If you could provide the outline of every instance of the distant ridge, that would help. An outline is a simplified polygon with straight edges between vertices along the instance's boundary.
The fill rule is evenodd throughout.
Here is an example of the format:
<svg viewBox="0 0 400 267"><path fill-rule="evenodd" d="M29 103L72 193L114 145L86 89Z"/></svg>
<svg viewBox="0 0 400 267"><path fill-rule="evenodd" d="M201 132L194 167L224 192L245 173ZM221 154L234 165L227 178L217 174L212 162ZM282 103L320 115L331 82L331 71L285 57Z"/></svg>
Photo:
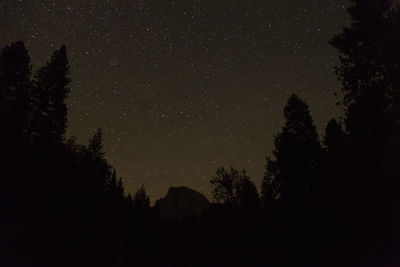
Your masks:
<svg viewBox="0 0 400 267"><path fill-rule="evenodd" d="M190 218L200 218L205 211L209 208L210 204L206 197L200 193L194 190L187 187L182 186L180 187L173 187L169 188L168 192L165 197L160 199L156 202L155 206L158 211L161 220L166 221L181 221Z"/></svg>

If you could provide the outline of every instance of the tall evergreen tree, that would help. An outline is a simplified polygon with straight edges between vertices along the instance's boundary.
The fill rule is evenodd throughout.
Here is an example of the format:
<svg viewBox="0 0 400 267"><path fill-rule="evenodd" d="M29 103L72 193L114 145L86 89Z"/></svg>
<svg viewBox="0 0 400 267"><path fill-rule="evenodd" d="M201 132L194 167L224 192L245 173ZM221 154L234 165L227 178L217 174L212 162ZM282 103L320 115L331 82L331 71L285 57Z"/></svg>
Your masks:
<svg viewBox="0 0 400 267"><path fill-rule="evenodd" d="M54 53L50 62L38 71L34 85L30 80L31 69L29 56L22 42L17 42L1 50L0 55L0 144L1 154L0 165L2 172L0 176L0 205L2 237L0 241L0 262L6 266L51 266L55 264L59 266L71 265L76 266L119 266L122 252L122 239L126 236L124 224L126 203L124 199L122 179L117 180L115 172L111 173L112 168L104 157L101 129L96 132L88 147L76 144L76 138L71 138L64 143L64 136L66 124L66 106L64 102L68 90L68 67L64 47ZM113 194L107 193L107 185L113 184ZM65 259L65 253L71 256L67 263Z"/></svg>
<svg viewBox="0 0 400 267"><path fill-rule="evenodd" d="M304 202L309 194L314 188L320 177L321 165L323 154L318 135L309 110L309 106L305 103L296 95L292 95L289 99L284 109L284 116L286 121L281 132L275 138L275 149L273 153L274 158L267 158L266 173L262 186L263 197L273 199L279 198L280 202L286 205L300 204Z"/></svg>
<svg viewBox="0 0 400 267"><path fill-rule="evenodd" d="M38 70L34 78L36 78L33 97L34 106L37 108L34 111L32 124L31 128L33 139L43 144L54 144L63 142L67 124L67 106L65 102L67 96L70 91L68 84L71 82L68 76L69 72L69 69L65 46L63 45L61 48L55 51L47 65Z"/></svg>

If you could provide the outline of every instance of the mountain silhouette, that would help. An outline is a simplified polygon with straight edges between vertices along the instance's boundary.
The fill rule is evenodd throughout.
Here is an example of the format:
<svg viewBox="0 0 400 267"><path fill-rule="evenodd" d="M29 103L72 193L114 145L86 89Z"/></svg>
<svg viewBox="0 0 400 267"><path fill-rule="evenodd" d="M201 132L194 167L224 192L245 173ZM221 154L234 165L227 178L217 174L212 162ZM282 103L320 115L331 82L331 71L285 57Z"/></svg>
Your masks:
<svg viewBox="0 0 400 267"><path fill-rule="evenodd" d="M200 218L205 211L209 208L210 204L206 197L200 193L194 190L187 187L171 187L168 191L167 195L157 201L155 206L158 211L161 221L181 221L190 218Z"/></svg>

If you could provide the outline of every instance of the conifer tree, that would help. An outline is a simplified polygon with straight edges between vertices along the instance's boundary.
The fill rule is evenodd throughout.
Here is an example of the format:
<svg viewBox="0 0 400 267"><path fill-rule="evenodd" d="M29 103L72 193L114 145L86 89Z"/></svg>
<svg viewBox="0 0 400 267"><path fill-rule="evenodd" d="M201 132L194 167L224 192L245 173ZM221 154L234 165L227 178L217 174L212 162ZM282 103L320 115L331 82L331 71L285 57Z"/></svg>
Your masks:
<svg viewBox="0 0 400 267"><path fill-rule="evenodd" d="M70 82L69 76L69 69L65 46L63 45L62 47L54 52L49 62L36 73L35 78L36 78L33 96L33 102L35 107L32 124L32 135L34 140L44 144L56 144L64 141L64 137L67 125L67 106L65 102L67 96L70 91L68 86Z"/></svg>
<svg viewBox="0 0 400 267"><path fill-rule="evenodd" d="M328 123L326 127L325 134L324 143L327 148L328 151L333 152L340 148L342 145L346 137L341 125L334 119L331 119Z"/></svg>
<svg viewBox="0 0 400 267"><path fill-rule="evenodd" d="M142 185L137 191L134 195L132 199L132 203L134 208L139 209L145 209L150 207L150 199L146 192L144 188L144 185Z"/></svg>
<svg viewBox="0 0 400 267"><path fill-rule="evenodd" d="M100 191L104 191L108 187L112 186L115 191L117 187L117 180L115 172L111 172L111 166L107 162L104 156L105 154L103 150L103 141L102 128L98 128L92 138L89 140L89 144L87 149L89 160L89 164L94 171L90 174L94 176L92 178L96 188Z"/></svg>
<svg viewBox="0 0 400 267"><path fill-rule="evenodd" d="M88 150L91 154L93 157L103 159L105 154L103 150L103 146L102 142L103 137L102 130L101 128L98 128L92 138L92 139L89 140Z"/></svg>
<svg viewBox="0 0 400 267"><path fill-rule="evenodd" d="M116 170L114 169L107 183L108 184L107 189L107 190L113 194L118 197L123 197L124 195L124 191L122 178L120 177L117 181Z"/></svg>
<svg viewBox="0 0 400 267"><path fill-rule="evenodd" d="M266 173L262 186L262 190L264 199L275 199L279 197L279 200L286 205L299 204L303 203L306 199L309 192L313 190L320 177L321 171L321 162L323 154L318 135L311 116L308 105L296 95L292 95L284 109L284 116L286 120L282 130L275 138L275 149L273 152L273 158L267 158Z"/></svg>
<svg viewBox="0 0 400 267"><path fill-rule="evenodd" d="M274 206L275 206L277 200L279 196L279 189L277 185L277 181L275 178L276 175L278 170L276 168L276 161L275 161L270 157L266 157L266 167L265 165L266 172L264 173L264 177L262 181L261 188L261 201L262 207L265 211L269 209Z"/></svg>

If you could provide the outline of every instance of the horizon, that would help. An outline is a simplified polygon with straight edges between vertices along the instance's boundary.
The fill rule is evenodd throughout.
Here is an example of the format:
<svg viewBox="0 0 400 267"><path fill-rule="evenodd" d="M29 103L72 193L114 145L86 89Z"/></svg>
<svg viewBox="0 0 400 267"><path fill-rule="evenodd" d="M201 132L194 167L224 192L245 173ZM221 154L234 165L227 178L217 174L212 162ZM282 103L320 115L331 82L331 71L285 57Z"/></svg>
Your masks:
<svg viewBox="0 0 400 267"><path fill-rule="evenodd" d="M334 92L339 92L341 87L334 73L334 66L338 64L337 52L327 43L333 35L341 30L348 17L344 1L292 1L246 2L234 0L221 3L206 0L201 7L193 1L157 4L148 2L137 3L80 1L58 3L30 1L8 2L0 7L6 19L5 26L12 24L12 31L5 31L0 47L20 39L24 40L35 68L50 59L51 51L66 43L71 72L71 92L67 98L69 126L67 135L73 135L84 145L98 127L103 129L105 150L109 161L117 170L117 175L123 177L126 193L134 193L143 183L153 202L164 195L170 186L186 185L210 198L209 181L219 166L244 168L259 186L265 170L265 156L270 155L273 148L273 137L281 128L283 119L282 112L287 99L292 92L300 95L310 106L318 131L322 134L329 118L342 116L341 107L337 107Z"/></svg>

